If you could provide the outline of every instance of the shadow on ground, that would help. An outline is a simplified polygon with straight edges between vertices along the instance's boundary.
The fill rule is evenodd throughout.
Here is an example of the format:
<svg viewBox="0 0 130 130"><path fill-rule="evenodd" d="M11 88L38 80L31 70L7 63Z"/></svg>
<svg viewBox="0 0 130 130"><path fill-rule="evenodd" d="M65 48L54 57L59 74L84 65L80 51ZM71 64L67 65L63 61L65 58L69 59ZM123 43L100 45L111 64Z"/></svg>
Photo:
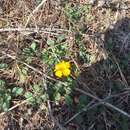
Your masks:
<svg viewBox="0 0 130 130"><path fill-rule="evenodd" d="M77 80L77 88L78 88L85 92L104 100L108 102L114 106L121 109L121 110L130 114L130 95L129 97L130 89L129 90L130 82L130 46L130 19L128 18L124 18L116 22L116 24L110 26L106 31L104 35L104 45L100 46L104 49L105 49L108 54L108 55L107 59L99 61L100 62L96 63L89 67L86 67L80 75ZM77 91L76 91L70 95L73 96L73 106L68 106L71 108L64 108L66 112L63 117L65 123L68 129L73 130L71 129L82 130L129 130L130 128L130 118L129 118L123 114L117 111L112 108L107 107L104 105L98 105L98 102L93 98L89 98L91 97L87 96L81 92Z"/></svg>

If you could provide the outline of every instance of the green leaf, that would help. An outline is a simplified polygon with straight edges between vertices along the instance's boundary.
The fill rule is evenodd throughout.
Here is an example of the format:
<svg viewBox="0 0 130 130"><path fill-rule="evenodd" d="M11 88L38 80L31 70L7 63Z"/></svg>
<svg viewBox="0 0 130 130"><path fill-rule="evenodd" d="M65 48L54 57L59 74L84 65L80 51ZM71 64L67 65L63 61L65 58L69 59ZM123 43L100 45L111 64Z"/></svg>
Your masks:
<svg viewBox="0 0 130 130"><path fill-rule="evenodd" d="M112 51L114 45L111 38L109 39L108 40L107 49L110 51Z"/></svg>
<svg viewBox="0 0 130 130"><path fill-rule="evenodd" d="M40 90L41 90L39 85L38 84L34 84L33 87L33 91L36 92L40 92Z"/></svg>
<svg viewBox="0 0 130 130"><path fill-rule="evenodd" d="M121 128L122 126L122 130L129 130L129 122L127 118L122 116L121 125L122 123Z"/></svg>
<svg viewBox="0 0 130 130"><path fill-rule="evenodd" d="M21 69L21 72L25 75L27 75L27 70L29 69L25 67Z"/></svg>
<svg viewBox="0 0 130 130"><path fill-rule="evenodd" d="M21 72L23 71L18 71L19 80L19 84L20 82L21 84L25 83L27 75L26 77L26 75Z"/></svg>
<svg viewBox="0 0 130 130"><path fill-rule="evenodd" d="M44 51L43 50L41 57L42 61L45 63L47 63L49 59L49 55L48 52Z"/></svg>
<svg viewBox="0 0 130 130"><path fill-rule="evenodd" d="M36 43L34 41L31 45L31 48L34 52L36 49Z"/></svg>
<svg viewBox="0 0 130 130"><path fill-rule="evenodd" d="M79 100L79 102L77 106L77 111L79 111L83 108L88 104L88 100L90 99L86 98L88 97L84 95L80 95Z"/></svg>
<svg viewBox="0 0 130 130"><path fill-rule="evenodd" d="M31 104L35 102L35 98L34 98L32 93L30 92L26 92L25 95L24 95L28 102L28 103L32 103Z"/></svg>
<svg viewBox="0 0 130 130"><path fill-rule="evenodd" d="M59 101L61 98L61 96L59 92L56 92L55 97L55 101Z"/></svg>
<svg viewBox="0 0 130 130"><path fill-rule="evenodd" d="M66 97L65 95L65 101L67 105L72 105L73 100L72 99L68 94Z"/></svg>
<svg viewBox="0 0 130 130"><path fill-rule="evenodd" d="M59 37L58 35L57 42L62 42L65 38L65 36L64 35L60 35Z"/></svg>
<svg viewBox="0 0 130 130"><path fill-rule="evenodd" d="M5 81L4 81L0 79L0 88L6 87L5 86Z"/></svg>
<svg viewBox="0 0 130 130"><path fill-rule="evenodd" d="M6 93L7 94L4 94L3 100L3 104L1 104L2 106L1 110L2 108L4 111L8 111L10 104L11 96L10 95Z"/></svg>
<svg viewBox="0 0 130 130"><path fill-rule="evenodd" d="M61 51L64 55L65 51L64 53L62 52L68 49L68 47L66 43L62 45L60 45L60 50L58 51L63 50Z"/></svg>
<svg viewBox="0 0 130 130"><path fill-rule="evenodd" d="M9 66L5 63L1 63L0 65L0 69L4 69L8 67Z"/></svg>
<svg viewBox="0 0 130 130"><path fill-rule="evenodd" d="M55 44L55 41L54 40L48 39L47 41L47 45L51 46Z"/></svg>
<svg viewBox="0 0 130 130"><path fill-rule="evenodd" d="M42 0L36 0L37 4L41 3Z"/></svg>
<svg viewBox="0 0 130 130"><path fill-rule="evenodd" d="M31 92L26 92L25 94L25 98L27 98L27 99L34 96L33 95Z"/></svg>
<svg viewBox="0 0 130 130"><path fill-rule="evenodd" d="M12 89L12 94L13 92L14 96L18 96L22 94L23 90L23 88L15 87Z"/></svg>
<svg viewBox="0 0 130 130"><path fill-rule="evenodd" d="M45 101L47 101L48 97L48 95L47 94L43 94L42 96L41 94L41 99Z"/></svg>
<svg viewBox="0 0 130 130"><path fill-rule="evenodd" d="M87 96L83 95L80 95L79 100L81 104L85 104L88 103L88 100Z"/></svg>
<svg viewBox="0 0 130 130"><path fill-rule="evenodd" d="M32 62L32 57L27 57L26 59L26 63L29 64Z"/></svg>
<svg viewBox="0 0 130 130"><path fill-rule="evenodd" d="M6 97L7 101L9 101L11 100L11 97L8 93L7 99Z"/></svg>
<svg viewBox="0 0 130 130"><path fill-rule="evenodd" d="M76 122L79 124L81 124L83 122L83 118L82 115L78 115L76 118Z"/></svg>
<svg viewBox="0 0 130 130"><path fill-rule="evenodd" d="M34 51L30 48L24 48L23 50L23 54L27 56L33 56L34 55Z"/></svg>
<svg viewBox="0 0 130 130"><path fill-rule="evenodd" d="M4 111L8 111L9 105L8 103L4 102L2 106L2 108Z"/></svg>

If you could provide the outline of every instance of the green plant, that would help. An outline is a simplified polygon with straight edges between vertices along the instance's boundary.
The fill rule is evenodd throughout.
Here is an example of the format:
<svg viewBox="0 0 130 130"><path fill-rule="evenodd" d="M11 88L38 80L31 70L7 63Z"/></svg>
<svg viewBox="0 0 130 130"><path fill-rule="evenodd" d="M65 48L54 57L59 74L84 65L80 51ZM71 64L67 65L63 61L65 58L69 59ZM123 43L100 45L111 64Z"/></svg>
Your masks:
<svg viewBox="0 0 130 130"><path fill-rule="evenodd" d="M19 65L16 70L16 73L15 73L17 76L17 82L21 84L24 84L26 82L28 75L28 68L26 67L21 67L23 66L19 67Z"/></svg>
<svg viewBox="0 0 130 130"><path fill-rule="evenodd" d="M77 106L77 111L79 111L85 107L87 103L88 105L89 101L89 98L88 97L84 95L80 95L79 98L79 102Z"/></svg>
<svg viewBox="0 0 130 130"><path fill-rule="evenodd" d="M77 59L82 63L89 63L90 61L91 56L87 51L86 47L85 46L81 41L82 37L82 31L81 33L77 33L75 37L76 37L76 44L79 50L77 52Z"/></svg>
<svg viewBox="0 0 130 130"><path fill-rule="evenodd" d="M6 85L5 81L0 79L0 111L8 111L8 109L9 109L12 98L13 97L21 96L23 93L23 89L19 87L13 86L12 85L10 89L6 87Z"/></svg>
<svg viewBox="0 0 130 130"><path fill-rule="evenodd" d="M86 21L92 19L92 16L90 14L91 6L89 5L80 5L76 6L78 5L73 5L73 6L70 4L66 4L65 9L65 14L71 23L75 23L81 20L81 18L84 18Z"/></svg>
<svg viewBox="0 0 130 130"><path fill-rule="evenodd" d="M73 80L70 75L69 77L62 77L61 81L62 80L63 80L64 84L60 81L54 82L47 82L48 90L49 91L45 92L44 88L40 82L40 80L38 84L34 83L31 85L27 87L29 87L27 91L25 92L21 89L14 88L13 91L13 92L17 93L14 95L16 96L20 93L24 93L23 95L29 104L35 105L37 104L41 104L41 103L46 101L48 98L53 101L57 102L57 101L61 100L61 97L64 97L66 104L70 105L71 103L72 105L72 99L69 95L71 92L74 86L74 80ZM54 65L58 63L60 62L58 61L64 60L66 61L66 59L70 56L71 52L69 52L69 45L66 41L66 39L64 35L60 35L54 38L48 38L46 42L47 46L41 53L40 58L43 63L46 67L47 73L50 75L52 75L54 71ZM36 57L38 52L39 54L37 47L36 48L36 43L33 42L28 48L24 48L23 52L24 56L28 59L28 58L32 59L35 55ZM28 70L26 67L22 67L22 69L18 69L18 71L19 79L20 83L24 83L26 79L28 74ZM47 95L48 93L49 97ZM53 77L56 78L58 77ZM71 69L70 67L69 69ZM53 76L55 76L54 74ZM73 70L74 72L74 69Z"/></svg>
<svg viewBox="0 0 130 130"><path fill-rule="evenodd" d="M6 63L0 63L0 69L6 69L8 66Z"/></svg>
<svg viewBox="0 0 130 130"><path fill-rule="evenodd" d="M59 36L57 39L48 39L47 42L48 48L43 50L41 55L41 59L43 62L44 63L48 65L48 68L53 68L51 67L60 60L65 57L65 56L68 52L68 47L67 43L62 44L62 42L65 38L64 35Z"/></svg>
<svg viewBox="0 0 130 130"><path fill-rule="evenodd" d="M22 53L24 56L25 60L27 63L31 63L32 62L32 58L37 55L38 52L36 48L37 46L35 42L31 42L33 43L28 47L24 48Z"/></svg>
<svg viewBox="0 0 130 130"><path fill-rule="evenodd" d="M32 84L34 85L30 86L29 90L30 88L30 91L25 92L24 96L26 99L28 103L29 104L36 105L37 104L41 104L41 103L46 101L47 100L47 96L45 92L43 87L39 84Z"/></svg>
<svg viewBox="0 0 130 130"><path fill-rule="evenodd" d="M42 0L36 0L37 4L41 3Z"/></svg>
<svg viewBox="0 0 130 130"><path fill-rule="evenodd" d="M36 43L35 42L31 42L33 43L29 46L31 47L24 48L23 51L23 55L30 56L34 56L34 55L36 52Z"/></svg>
<svg viewBox="0 0 130 130"><path fill-rule="evenodd" d="M0 80L0 110L3 111L7 111L10 105L11 97L11 93L10 89L6 89L6 85L4 80Z"/></svg>
<svg viewBox="0 0 130 130"><path fill-rule="evenodd" d="M12 90L12 95L16 97L22 95L24 90L23 89L23 88L16 87L14 86Z"/></svg>
<svg viewBox="0 0 130 130"><path fill-rule="evenodd" d="M64 86L62 82L57 82L52 84L52 83L47 84L49 85L48 90L49 95L51 100L56 102L57 101L58 101L62 98L60 97L64 97L65 101L67 105L71 105L72 103L72 97L70 95L72 91L72 90L74 87L74 80L70 77L66 78L64 80Z"/></svg>
<svg viewBox="0 0 130 130"><path fill-rule="evenodd" d="M68 3L65 7L65 13L67 17L68 17L70 21L75 23L76 22L81 18L81 9L80 11L78 7L71 7L70 3L69 5Z"/></svg>

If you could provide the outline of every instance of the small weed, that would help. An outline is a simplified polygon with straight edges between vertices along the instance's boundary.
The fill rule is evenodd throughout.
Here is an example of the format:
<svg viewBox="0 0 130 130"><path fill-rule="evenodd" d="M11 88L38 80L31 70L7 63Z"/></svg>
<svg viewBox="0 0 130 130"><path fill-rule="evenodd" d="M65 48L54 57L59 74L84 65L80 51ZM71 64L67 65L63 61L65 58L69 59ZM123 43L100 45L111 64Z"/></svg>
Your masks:
<svg viewBox="0 0 130 130"><path fill-rule="evenodd" d="M36 0L37 4L41 3L42 0Z"/></svg>
<svg viewBox="0 0 130 130"><path fill-rule="evenodd" d="M90 63L90 60L91 56L87 51L87 50L85 46L81 41L82 35L79 33L77 33L75 37L76 37L76 45L78 46L79 50L77 53L77 59L79 59L79 62L82 63Z"/></svg>
<svg viewBox="0 0 130 130"><path fill-rule="evenodd" d="M46 95L44 90L42 86L39 84L33 84L32 86L30 85L29 91L25 92L23 88L18 87L14 86L10 86L12 87L12 91L11 89L7 89L6 86L6 82L5 84L4 80L0 80L0 111L8 111L9 107L10 107L11 99L19 96L25 97L26 101L27 99L28 104L34 105L38 104L39 106L43 101L44 103L47 99L47 95Z"/></svg>
<svg viewBox="0 0 130 130"><path fill-rule="evenodd" d="M85 107L86 105L87 103L88 105L89 99L88 97L84 95L80 95L79 100L79 102L77 106L77 111L79 111Z"/></svg>
<svg viewBox="0 0 130 130"><path fill-rule="evenodd" d="M24 60L28 63L31 63L32 62L32 58L35 56L36 56L37 53L36 44L35 42L31 42L33 43L29 46L31 47L27 47L23 49L22 56L23 54L25 59L26 57L26 60Z"/></svg>
<svg viewBox="0 0 130 130"><path fill-rule="evenodd" d="M34 55L36 52L36 43L34 42L29 46L31 47L25 48L23 50L23 55L28 56L34 56Z"/></svg>
<svg viewBox="0 0 130 130"><path fill-rule="evenodd" d="M91 14L90 16L91 6L89 5L76 5L66 4L65 9L65 13L68 19L71 23L75 23L80 21L80 20L84 18L85 21L91 20L92 18Z"/></svg>
<svg viewBox="0 0 130 130"><path fill-rule="evenodd" d="M56 84L49 83L49 87L48 90L50 97L52 101L58 101L62 98L60 97L63 97L65 98L65 102L69 105L72 103L72 99L71 96L68 95L71 93L74 86L74 82L72 78L69 77L63 80L66 80L64 81L64 85L60 82L54 83Z"/></svg>
<svg viewBox="0 0 130 130"><path fill-rule="evenodd" d="M63 60L66 55L67 53L68 55L68 47L67 43L61 44L63 43L59 43L63 41L61 40L64 40L64 36L61 36L56 39L48 39L47 42L48 48L43 50L41 56L41 58L43 62L44 63L48 65L48 69L49 68L51 67L51 69L53 65L54 67L54 64L58 63L62 58Z"/></svg>
<svg viewBox="0 0 130 130"><path fill-rule="evenodd" d="M8 68L8 64L4 63L1 63L0 65L0 69L4 69Z"/></svg>
<svg viewBox="0 0 130 130"><path fill-rule="evenodd" d="M78 7L71 7L71 5L67 4L65 8L65 13L66 15L72 23L74 23L78 21L78 19L79 21L82 15L81 12L81 9L80 11Z"/></svg>
<svg viewBox="0 0 130 130"><path fill-rule="evenodd" d="M10 105L11 97L11 90L10 89L6 89L6 84L4 80L0 80L0 110L3 111L7 111Z"/></svg>
<svg viewBox="0 0 130 130"><path fill-rule="evenodd" d="M41 84L34 84L31 86L30 84L29 89L30 91L25 92L24 96L25 98L28 102L28 104L30 104L34 105L39 104L40 106L41 103L46 101L47 99L47 95L45 93L44 89Z"/></svg>
<svg viewBox="0 0 130 130"><path fill-rule="evenodd" d="M24 90L22 89L24 88L14 87L13 87L12 91L12 95L16 97L22 95Z"/></svg>
<svg viewBox="0 0 130 130"><path fill-rule="evenodd" d="M12 90L6 87L6 85L5 81L0 79L0 111L8 111L8 109L9 109L12 97L16 97L22 95L23 91L23 89L18 87L13 87L13 89Z"/></svg>
<svg viewBox="0 0 130 130"><path fill-rule="evenodd" d="M17 77L19 85L20 84L24 84L26 82L28 75L28 68L26 67L19 67L17 64L17 67L15 71L17 71L15 73Z"/></svg>

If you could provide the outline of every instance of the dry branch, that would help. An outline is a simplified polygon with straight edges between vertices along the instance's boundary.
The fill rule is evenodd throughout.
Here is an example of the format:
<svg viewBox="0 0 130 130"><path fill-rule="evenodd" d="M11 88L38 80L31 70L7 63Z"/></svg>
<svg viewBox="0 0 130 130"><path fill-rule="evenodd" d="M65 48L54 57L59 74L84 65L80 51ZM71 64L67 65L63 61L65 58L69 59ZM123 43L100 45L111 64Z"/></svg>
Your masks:
<svg viewBox="0 0 130 130"><path fill-rule="evenodd" d="M70 31L69 30L54 28L0 28L0 32L16 32L23 33L25 36L27 32L27 34L30 33L36 33L34 32L38 33L42 33L54 35L57 35L65 33L70 33Z"/></svg>
<svg viewBox="0 0 130 130"><path fill-rule="evenodd" d="M32 16L37 12L38 12L38 11L43 5L47 0L42 0L42 1L33 11L28 17L27 21L25 25L25 29L26 28Z"/></svg>
<svg viewBox="0 0 130 130"><path fill-rule="evenodd" d="M115 110L120 113L129 118L130 118L130 114L128 114L128 113L124 111L109 103L105 101L104 100L97 97L93 95L82 90L78 88L75 88L76 91L80 91L79 92L84 94L102 103L102 105L104 105Z"/></svg>

